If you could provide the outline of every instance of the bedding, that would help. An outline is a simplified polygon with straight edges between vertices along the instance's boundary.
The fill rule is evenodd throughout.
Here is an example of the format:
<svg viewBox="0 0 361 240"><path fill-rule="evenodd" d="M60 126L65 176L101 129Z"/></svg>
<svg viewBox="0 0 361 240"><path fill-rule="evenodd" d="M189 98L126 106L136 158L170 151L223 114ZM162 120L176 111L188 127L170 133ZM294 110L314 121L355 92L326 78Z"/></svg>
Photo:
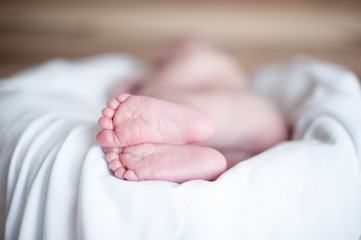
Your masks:
<svg viewBox="0 0 361 240"><path fill-rule="evenodd" d="M180 184L162 181L128 182L115 178L109 170L100 147L96 145L97 120L107 100L107 92L117 81L127 78L145 65L128 55L112 54L77 60L54 59L0 81L0 238L7 239L258 239L358 239L361 233L361 93L359 81L353 73L339 65L300 56L288 64L271 64L259 69L253 77L253 89L278 105L293 129L292 139L238 164L214 181L195 180Z"/></svg>

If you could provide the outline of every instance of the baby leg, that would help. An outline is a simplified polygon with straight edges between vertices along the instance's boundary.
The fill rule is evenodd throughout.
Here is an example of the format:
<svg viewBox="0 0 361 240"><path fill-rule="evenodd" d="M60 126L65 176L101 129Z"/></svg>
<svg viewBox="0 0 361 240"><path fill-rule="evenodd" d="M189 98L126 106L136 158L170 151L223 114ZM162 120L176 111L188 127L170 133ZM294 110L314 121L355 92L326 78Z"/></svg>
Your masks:
<svg viewBox="0 0 361 240"><path fill-rule="evenodd" d="M142 95L145 95L161 86L164 91L201 90L213 88L222 89L243 89L247 87L248 83L248 79L235 60L224 51L205 41L198 39L189 39L181 39L166 47L161 52L155 64L154 69L149 76L151 80L146 83Z"/></svg>
<svg viewBox="0 0 361 240"><path fill-rule="evenodd" d="M214 180L225 171L227 166L226 161L221 153L211 148L192 145L148 144L142 144L138 145L125 147L120 154L111 152L106 155L106 159L109 163L109 167L113 170L118 178L134 181L141 180L163 180L181 183L186 181L195 179Z"/></svg>
<svg viewBox="0 0 361 240"><path fill-rule="evenodd" d="M243 72L237 65L235 60L219 49L203 42L186 39L179 41L167 48L165 52L160 56L160 62L152 76L152 80L148 82L139 93L173 102L186 103L210 114L216 122L216 132L208 141L201 143L206 146L221 148L237 148L254 154L265 150L281 141L286 140L288 136L287 126L281 115L271 103L251 91L248 87L248 81Z"/></svg>
<svg viewBox="0 0 361 240"><path fill-rule="evenodd" d="M288 132L286 123L276 108L268 101L248 90L212 90L208 91L188 91L168 93L159 92L154 94L160 98L176 102L178 98L183 102L209 113L214 119L216 126L215 132L212 137L200 143L204 146L210 146L219 149L237 148L241 150L255 154L263 151L288 138Z"/></svg>

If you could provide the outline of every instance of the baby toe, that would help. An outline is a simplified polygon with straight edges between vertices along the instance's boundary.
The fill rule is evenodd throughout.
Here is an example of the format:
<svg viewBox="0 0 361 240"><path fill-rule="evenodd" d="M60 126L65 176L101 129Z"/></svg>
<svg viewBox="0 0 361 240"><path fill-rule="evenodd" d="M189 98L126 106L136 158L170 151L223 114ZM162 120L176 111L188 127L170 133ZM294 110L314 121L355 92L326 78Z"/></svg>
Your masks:
<svg viewBox="0 0 361 240"><path fill-rule="evenodd" d="M136 174L133 170L128 170L124 173L123 177L125 177L123 178L129 181L137 181L139 180Z"/></svg>
<svg viewBox="0 0 361 240"><path fill-rule="evenodd" d="M118 101L122 103L123 102L127 100L131 95L127 93L122 93L124 94L119 94L116 98Z"/></svg>
<svg viewBox="0 0 361 240"><path fill-rule="evenodd" d="M109 163L115 160L119 160L119 155L117 153L113 152L110 152L106 154L105 157L106 161Z"/></svg>
<svg viewBox="0 0 361 240"><path fill-rule="evenodd" d="M113 100L108 101L107 105L110 109L115 110L119 107L120 103L120 102L115 99L111 99Z"/></svg>
<svg viewBox="0 0 361 240"><path fill-rule="evenodd" d="M119 169L120 168L122 168L122 166L120 162L121 161L115 160L114 160L110 162L109 167L111 170L115 171Z"/></svg>
<svg viewBox="0 0 361 240"><path fill-rule="evenodd" d="M102 111L102 114L103 116L111 119L112 118L113 118L115 111L112 109L108 107L106 109L105 107Z"/></svg>
<svg viewBox="0 0 361 240"><path fill-rule="evenodd" d="M103 129L112 129L114 128L113 121L110 119L106 117L101 117L98 122L98 125Z"/></svg>
<svg viewBox="0 0 361 240"><path fill-rule="evenodd" d="M113 130L105 129L104 129L98 133L96 137L97 142L100 146L105 147L113 148L118 147L120 147L120 145L119 141L115 135Z"/></svg>
<svg viewBox="0 0 361 240"><path fill-rule="evenodd" d="M122 179L124 179L123 174L124 176L124 172L127 171L125 169L121 167L122 168L117 169L114 174L117 178Z"/></svg>

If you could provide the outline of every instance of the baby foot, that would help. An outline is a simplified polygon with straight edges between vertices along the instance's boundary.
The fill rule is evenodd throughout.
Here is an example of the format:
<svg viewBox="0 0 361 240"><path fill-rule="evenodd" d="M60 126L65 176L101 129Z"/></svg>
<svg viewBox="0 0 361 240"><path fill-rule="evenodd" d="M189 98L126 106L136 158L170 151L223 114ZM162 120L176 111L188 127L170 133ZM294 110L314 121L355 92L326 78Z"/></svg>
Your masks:
<svg viewBox="0 0 361 240"><path fill-rule="evenodd" d="M181 183L190 180L195 179L214 180L226 170L226 161L221 153L211 148L202 147L193 145L179 145L157 144L142 144L123 148L123 152L119 154L112 152L107 154L106 159L109 164L109 168L114 171L115 176L119 178L131 181L146 180L163 180Z"/></svg>
<svg viewBox="0 0 361 240"><path fill-rule="evenodd" d="M144 143L185 143L202 141L212 136L215 130L215 125L213 119L205 112L184 105L144 96L135 96L128 94L119 94L116 98L109 101L106 108L102 111L103 116L99 120L99 125L103 130L98 133L97 137L97 141L100 146L113 148L122 147Z"/></svg>

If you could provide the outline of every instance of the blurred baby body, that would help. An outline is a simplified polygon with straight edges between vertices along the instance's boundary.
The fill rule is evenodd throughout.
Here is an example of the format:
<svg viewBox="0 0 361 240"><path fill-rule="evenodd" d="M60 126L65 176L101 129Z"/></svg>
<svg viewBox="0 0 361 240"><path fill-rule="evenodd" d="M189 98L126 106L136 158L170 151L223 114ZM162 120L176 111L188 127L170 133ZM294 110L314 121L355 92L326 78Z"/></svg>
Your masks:
<svg viewBox="0 0 361 240"><path fill-rule="evenodd" d="M225 171L239 162L265 150L288 138L288 131L284 120L277 110L272 104L251 91L246 76L233 59L223 51L208 43L200 40L181 39L162 49L157 58L151 71L131 81L123 83L124 91L109 101L99 120L99 125L102 129L97 136L98 143L106 151L106 159L117 178L133 181L142 180L166 180L180 183L194 179L214 180ZM122 84L118 89L122 89Z"/></svg>

